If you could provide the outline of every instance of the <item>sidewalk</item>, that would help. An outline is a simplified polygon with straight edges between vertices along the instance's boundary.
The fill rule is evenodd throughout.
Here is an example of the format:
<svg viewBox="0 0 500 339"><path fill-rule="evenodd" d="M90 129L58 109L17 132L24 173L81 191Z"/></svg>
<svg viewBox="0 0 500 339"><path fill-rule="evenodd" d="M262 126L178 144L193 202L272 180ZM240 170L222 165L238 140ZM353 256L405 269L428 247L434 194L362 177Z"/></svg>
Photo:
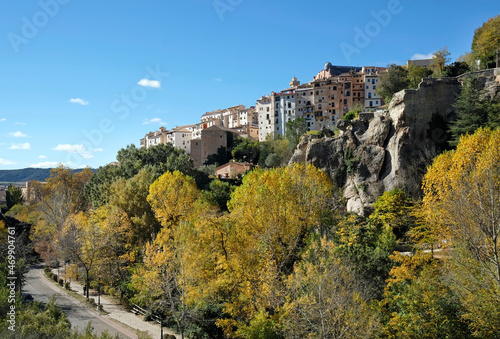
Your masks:
<svg viewBox="0 0 500 339"><path fill-rule="evenodd" d="M103 306L103 310L108 314L101 317L116 321L133 329L148 333L153 339L160 338L161 333L159 324L155 322L145 322L142 315L136 315L123 309L122 306L108 299L108 296L103 296L101 293L100 302ZM79 282L70 281L70 289L81 294L83 297L83 287ZM180 339L182 337L164 327L163 330L163 334L175 335L175 337ZM98 296L97 292L91 289L88 297L94 298L97 304ZM57 274L57 269L52 269L53 273ZM61 289L65 289L62 286Z"/></svg>

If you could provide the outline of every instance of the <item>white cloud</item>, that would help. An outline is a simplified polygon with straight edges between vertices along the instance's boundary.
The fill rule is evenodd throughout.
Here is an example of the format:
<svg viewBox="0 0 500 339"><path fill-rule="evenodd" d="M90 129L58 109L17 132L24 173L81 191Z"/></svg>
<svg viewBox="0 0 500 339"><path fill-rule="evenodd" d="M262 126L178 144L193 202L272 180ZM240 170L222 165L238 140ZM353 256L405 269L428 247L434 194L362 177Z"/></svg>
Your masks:
<svg viewBox="0 0 500 339"><path fill-rule="evenodd" d="M151 118L153 119L145 120L143 123L143 125L153 124L157 124L165 126L167 123L161 120L163 119L159 118Z"/></svg>
<svg viewBox="0 0 500 339"><path fill-rule="evenodd" d="M15 125L20 125L25 126L26 124L27 123L16 122Z"/></svg>
<svg viewBox="0 0 500 339"><path fill-rule="evenodd" d="M142 79L137 83L137 84L144 87L161 88L161 86L160 82L156 80Z"/></svg>
<svg viewBox="0 0 500 339"><path fill-rule="evenodd" d="M82 99L78 98L73 98L75 99L70 99L69 101L70 103L74 103L79 104L85 106L89 104L88 102Z"/></svg>
<svg viewBox="0 0 500 339"><path fill-rule="evenodd" d="M13 133L9 133L9 136L14 137L20 138L25 137L27 137L27 135L19 131Z"/></svg>
<svg viewBox="0 0 500 339"><path fill-rule="evenodd" d="M32 168L53 168L58 166L60 164L57 162L52 162L46 161L48 162L42 162L35 164L30 165L29 167Z"/></svg>
<svg viewBox="0 0 500 339"><path fill-rule="evenodd" d="M0 158L0 165L15 165L16 163L12 161Z"/></svg>
<svg viewBox="0 0 500 339"><path fill-rule="evenodd" d="M89 159L94 157L91 151L87 150L85 146L77 144L73 145L69 144L60 144L53 148L53 150L58 151L64 151L70 153L76 153L80 155L85 159Z"/></svg>
<svg viewBox="0 0 500 339"><path fill-rule="evenodd" d="M41 159L45 159L48 157L44 155L41 155L37 158Z"/></svg>
<svg viewBox="0 0 500 339"><path fill-rule="evenodd" d="M4 119L3 117L1 120L0 118L0 122L6 121L5 117Z"/></svg>
<svg viewBox="0 0 500 339"><path fill-rule="evenodd" d="M216 78L214 79L213 80L213 81L217 82L221 82L224 80L220 78Z"/></svg>
<svg viewBox="0 0 500 339"><path fill-rule="evenodd" d="M31 149L30 143L22 143L18 144L11 144L13 145L9 148L12 149L27 150Z"/></svg>
<svg viewBox="0 0 500 339"><path fill-rule="evenodd" d="M435 53L423 54L415 53L411 58L411 60L415 60L432 59L434 54Z"/></svg>
<svg viewBox="0 0 500 339"><path fill-rule="evenodd" d="M101 152L104 150L101 148L97 148L93 149L93 152Z"/></svg>

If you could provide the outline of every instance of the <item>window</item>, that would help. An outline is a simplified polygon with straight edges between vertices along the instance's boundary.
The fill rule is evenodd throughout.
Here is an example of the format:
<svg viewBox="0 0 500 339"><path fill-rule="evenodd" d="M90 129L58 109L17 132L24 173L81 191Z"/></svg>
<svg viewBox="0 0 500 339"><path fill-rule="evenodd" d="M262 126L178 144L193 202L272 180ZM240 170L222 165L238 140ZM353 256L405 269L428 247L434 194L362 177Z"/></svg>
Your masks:
<svg viewBox="0 0 500 339"><path fill-rule="evenodd" d="M371 92L368 93L368 98L371 98Z"/></svg>
<svg viewBox="0 0 500 339"><path fill-rule="evenodd" d="M379 103L378 99L376 102L377 106Z"/></svg>
<svg viewBox="0 0 500 339"><path fill-rule="evenodd" d="M376 88L375 84L373 87L373 90L377 89Z"/></svg>
<svg viewBox="0 0 500 339"><path fill-rule="evenodd" d="M371 100L369 104L370 106L371 108L373 106L373 102Z"/></svg>
<svg viewBox="0 0 500 339"><path fill-rule="evenodd" d="M269 112L270 108L268 106L267 108L267 112Z"/></svg>
<svg viewBox="0 0 500 339"><path fill-rule="evenodd" d="M292 103L288 102L288 108L291 108L291 104Z"/></svg>
<svg viewBox="0 0 500 339"><path fill-rule="evenodd" d="M222 139L222 135L220 135L220 139Z"/></svg>

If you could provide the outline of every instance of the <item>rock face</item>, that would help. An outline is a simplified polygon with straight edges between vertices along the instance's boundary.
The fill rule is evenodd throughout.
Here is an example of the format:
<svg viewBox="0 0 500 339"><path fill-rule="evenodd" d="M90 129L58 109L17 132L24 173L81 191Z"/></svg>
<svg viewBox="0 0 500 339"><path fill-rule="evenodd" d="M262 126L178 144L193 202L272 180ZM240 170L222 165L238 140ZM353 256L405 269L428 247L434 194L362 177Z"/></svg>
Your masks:
<svg viewBox="0 0 500 339"><path fill-rule="evenodd" d="M417 90L405 90L395 94L387 110L368 114L361 114L359 118L349 122L341 121L337 124L341 134L335 137L320 137L309 135L304 136L290 161L311 163L326 172L338 186L343 188L343 194L347 201L347 210L364 214L370 213L370 207L383 192L399 187L414 196L418 196L420 192L421 179L432 160L438 153L439 147L447 141L446 129L442 124L454 119L453 104L460 89L459 78L429 79L422 80Z"/></svg>

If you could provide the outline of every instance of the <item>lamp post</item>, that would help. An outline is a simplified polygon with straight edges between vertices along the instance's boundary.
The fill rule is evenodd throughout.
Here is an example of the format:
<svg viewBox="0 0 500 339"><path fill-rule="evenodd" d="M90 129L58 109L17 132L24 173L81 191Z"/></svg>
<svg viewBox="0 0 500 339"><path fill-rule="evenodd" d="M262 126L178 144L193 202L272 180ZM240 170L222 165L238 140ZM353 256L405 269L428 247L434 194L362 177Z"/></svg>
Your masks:
<svg viewBox="0 0 500 339"><path fill-rule="evenodd" d="M163 339L163 316L162 312L163 306L162 308L163 302L161 301L159 302L160 308L160 312L159 316L160 320L160 339Z"/></svg>
<svg viewBox="0 0 500 339"><path fill-rule="evenodd" d="M100 292L101 284L101 280L102 279L98 278L98 306L100 306Z"/></svg>

